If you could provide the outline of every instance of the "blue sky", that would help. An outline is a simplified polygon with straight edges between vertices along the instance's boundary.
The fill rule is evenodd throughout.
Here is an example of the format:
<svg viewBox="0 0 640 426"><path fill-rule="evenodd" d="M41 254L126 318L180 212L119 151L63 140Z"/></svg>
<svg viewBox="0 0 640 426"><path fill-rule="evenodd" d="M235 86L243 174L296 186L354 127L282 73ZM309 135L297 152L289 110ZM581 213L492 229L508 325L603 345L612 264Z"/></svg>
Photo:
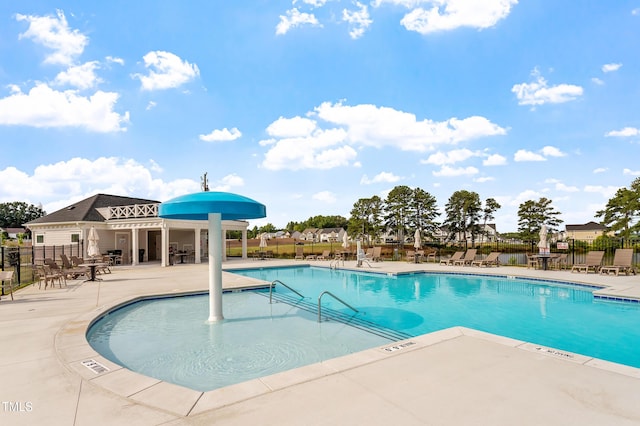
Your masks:
<svg viewBox="0 0 640 426"><path fill-rule="evenodd" d="M463 189L477 192L483 200L492 196L503 205L496 215L498 232L516 231L518 204L549 197L567 225L589 222L619 187L628 186L640 173L640 0L558 2L554 0L376 0L369 2L331 0L161 1L64 1L0 2L0 202L21 201L42 205L49 213L98 192L161 200L200 190L200 177L207 172L211 190L235 192L266 204L268 217L251 223L281 226L317 215L348 215L356 200L377 195L383 197L396 185L418 186L436 197L441 210L453 192Z"/></svg>

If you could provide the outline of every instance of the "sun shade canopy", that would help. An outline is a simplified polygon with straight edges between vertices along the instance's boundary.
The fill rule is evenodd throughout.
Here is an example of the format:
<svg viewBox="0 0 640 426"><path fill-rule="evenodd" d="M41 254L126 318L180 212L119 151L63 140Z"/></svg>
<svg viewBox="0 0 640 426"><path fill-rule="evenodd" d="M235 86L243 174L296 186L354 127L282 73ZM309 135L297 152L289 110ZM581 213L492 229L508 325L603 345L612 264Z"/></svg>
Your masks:
<svg viewBox="0 0 640 426"><path fill-rule="evenodd" d="M159 217L170 219L195 220L208 220L208 213L221 213L221 220L232 220L253 219L266 217L266 207L262 204L255 201L249 198L236 194L224 192L199 192L180 196L167 201L160 204L158 210Z"/></svg>

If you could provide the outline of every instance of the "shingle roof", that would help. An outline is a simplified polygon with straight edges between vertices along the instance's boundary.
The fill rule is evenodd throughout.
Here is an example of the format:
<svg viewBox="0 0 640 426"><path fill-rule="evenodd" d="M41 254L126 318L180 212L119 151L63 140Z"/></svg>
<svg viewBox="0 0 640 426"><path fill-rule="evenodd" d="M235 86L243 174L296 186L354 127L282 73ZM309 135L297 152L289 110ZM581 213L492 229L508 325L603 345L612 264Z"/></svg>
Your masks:
<svg viewBox="0 0 640 426"><path fill-rule="evenodd" d="M159 203L159 201L137 198L104 194L97 194L93 196L80 201L57 211L34 220L27 223L25 225L48 223L53 223L83 221L103 222L106 219L95 209L100 208L114 206L124 206L138 204L150 204Z"/></svg>
<svg viewBox="0 0 640 426"><path fill-rule="evenodd" d="M598 231L600 230L604 230L605 228L604 226L593 221L580 225L566 225L566 231L589 231L594 230Z"/></svg>

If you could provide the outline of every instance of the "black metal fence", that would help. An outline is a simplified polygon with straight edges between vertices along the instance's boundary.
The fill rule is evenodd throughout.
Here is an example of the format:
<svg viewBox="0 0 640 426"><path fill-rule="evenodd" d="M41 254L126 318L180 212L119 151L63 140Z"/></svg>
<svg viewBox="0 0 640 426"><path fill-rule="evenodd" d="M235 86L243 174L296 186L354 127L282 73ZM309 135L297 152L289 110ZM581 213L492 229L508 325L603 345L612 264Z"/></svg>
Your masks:
<svg viewBox="0 0 640 426"><path fill-rule="evenodd" d="M60 254L65 254L69 256L77 256L82 257L84 243L82 242L65 245L45 246L4 246L0 247L0 271L13 270L16 281L21 284L27 284L32 282L36 279L35 266L44 264L44 259L49 258L53 259L57 262L60 262Z"/></svg>
<svg viewBox="0 0 640 426"><path fill-rule="evenodd" d="M575 240L550 244L551 254L567 253L568 265L584 263L587 252L596 250L605 252L603 264L612 264L616 248L630 248L634 249L633 265L640 265L640 239L606 238L608 239L598 239L591 242ZM473 244L464 242L439 245L435 244L427 244L427 246L437 250L440 257L446 257L457 251L472 248L478 249L478 255L486 255L493 251L500 252L500 264L505 265L522 266L527 264L527 254L538 254L539 250L537 246L538 241L513 242L509 241L498 241L489 243L477 243Z"/></svg>

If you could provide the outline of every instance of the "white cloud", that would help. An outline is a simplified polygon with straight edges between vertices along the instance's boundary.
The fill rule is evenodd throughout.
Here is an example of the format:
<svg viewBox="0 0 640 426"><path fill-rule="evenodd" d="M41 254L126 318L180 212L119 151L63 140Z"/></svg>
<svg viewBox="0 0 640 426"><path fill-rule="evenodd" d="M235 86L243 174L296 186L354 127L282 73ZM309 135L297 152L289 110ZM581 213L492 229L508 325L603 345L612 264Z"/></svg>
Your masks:
<svg viewBox="0 0 640 426"><path fill-rule="evenodd" d="M631 137L640 135L640 129L632 127L626 127L620 130L611 131L605 134L605 137Z"/></svg>
<svg viewBox="0 0 640 426"><path fill-rule="evenodd" d="M581 190L580 189L574 186L569 186L563 183L559 182L557 182L555 186L556 191L569 192L578 192Z"/></svg>
<svg viewBox="0 0 640 426"><path fill-rule="evenodd" d="M377 0L373 2L374 8L386 3L404 6L412 10L402 18L401 23L407 30L425 34L442 31L452 30L462 27L482 29L493 27L501 20L507 17L513 5L517 4L517 0L488 0L478 1L456 0ZM418 7L423 4L433 7L427 8Z"/></svg>
<svg viewBox="0 0 640 426"><path fill-rule="evenodd" d="M602 67L602 72L605 73L612 72L616 71L622 67L622 64L620 63L611 63L607 64L604 64Z"/></svg>
<svg viewBox="0 0 640 426"><path fill-rule="evenodd" d="M12 94L7 97L0 99L0 125L21 125L41 128L64 127L81 127L91 131L104 132L123 131L127 128L122 126L129 122L129 113L117 114L113 109L119 97L118 93L98 91L88 97L81 96L74 90L58 91L52 89L44 83L38 83L28 93L24 93L16 86L12 86Z"/></svg>
<svg viewBox="0 0 640 426"><path fill-rule="evenodd" d="M244 180L240 177L235 174L231 174L224 177L217 182L214 182L212 187L210 184L210 191L218 191L227 192L233 189L231 188L244 186Z"/></svg>
<svg viewBox="0 0 640 426"><path fill-rule="evenodd" d="M316 17L312 14L300 12L297 8L293 8L293 9L286 11L286 16L280 15L280 21L276 27L276 35L282 35L286 34L290 30L299 26L306 25L316 26L323 27L319 23Z"/></svg>
<svg viewBox="0 0 640 426"><path fill-rule="evenodd" d="M632 16L633 15L640 15L640 8L636 8L631 11Z"/></svg>
<svg viewBox="0 0 640 426"><path fill-rule="evenodd" d="M318 120L296 117L290 119L280 118L267 127L267 132L271 138L259 141L259 145L269 147L261 166L271 170L316 168L327 169L351 164L355 167L361 164L356 160L357 150L366 147L389 147L407 151L415 151L422 152L434 149L438 145L453 144L486 136L503 135L506 131L483 117L474 116L462 120L455 118L442 122L427 120L418 121L414 115L389 108L365 104L353 106L348 106L341 103L333 104L325 102L308 114Z"/></svg>
<svg viewBox="0 0 640 426"><path fill-rule="evenodd" d="M473 175L479 173L478 169L470 166L465 168L459 167L461 168L453 168L445 165L438 171L433 171L432 174L437 177L449 177L464 176L468 176Z"/></svg>
<svg viewBox="0 0 640 426"><path fill-rule="evenodd" d="M414 114L385 107L379 107L369 104L350 106L339 103L324 102L314 110L319 118L333 124L343 126L347 129L349 140L354 143L373 147L392 146L405 151L413 151L422 152L433 150L438 144L455 144L462 141L467 141L488 136L502 135L506 134L506 130L480 116L473 116L462 119L454 118L441 122L436 122L426 119L419 121Z"/></svg>
<svg viewBox="0 0 640 426"><path fill-rule="evenodd" d="M566 156L566 154L562 152L557 148L552 146L544 146L541 151L542 155L546 156L547 157L562 157Z"/></svg>
<svg viewBox="0 0 640 426"><path fill-rule="evenodd" d="M55 85L67 85L79 88L80 89L89 89L102 80L97 77L95 72L99 67L99 63L96 61L91 61L84 64L70 67L65 71L60 72L56 77L54 81Z"/></svg>
<svg viewBox="0 0 640 426"><path fill-rule="evenodd" d="M106 56L105 60L110 63L116 63L120 65L124 65L125 61L122 58L110 56Z"/></svg>
<svg viewBox="0 0 640 426"><path fill-rule="evenodd" d="M394 183L400 181L401 177L389 172L382 172L370 179L365 175L362 177L360 183L363 184L387 183Z"/></svg>
<svg viewBox="0 0 640 426"><path fill-rule="evenodd" d="M575 100L583 94L583 88L579 86L567 84L561 84L553 86L549 86L546 80L542 77L537 69L533 69L532 74L535 81L528 83L515 84L512 88L512 92L516 94L519 105L542 105L548 103L562 103Z"/></svg>
<svg viewBox="0 0 640 426"><path fill-rule="evenodd" d="M523 149L519 149L514 155L514 161L518 162L539 161L546 161L545 157L539 154L529 151Z"/></svg>
<svg viewBox="0 0 640 426"><path fill-rule="evenodd" d="M497 154L492 154L487 157L483 162L484 167L485 166L494 166L505 165L507 164L507 160L504 156Z"/></svg>
<svg viewBox="0 0 640 426"><path fill-rule="evenodd" d="M88 38L76 29L72 30L69 27L63 11L57 10L57 17L49 16L37 16L17 14L16 21L25 21L29 23L29 28L23 33L19 35L19 39L26 38L31 39L36 43L44 46L54 51L45 57L45 63L69 65L81 54L88 43Z"/></svg>
<svg viewBox="0 0 640 426"><path fill-rule="evenodd" d="M371 20L369 15L367 6L360 3L361 2L356 2L356 6L360 9L356 11L351 11L344 9L342 13L342 20L349 23L351 29L349 33L352 39L357 39L361 37L369 26L374 22Z"/></svg>
<svg viewBox="0 0 640 426"><path fill-rule="evenodd" d="M586 185L583 189L584 192L593 193L597 193L601 194L605 198L611 198L617 191L620 187L612 186L589 185Z"/></svg>
<svg viewBox="0 0 640 426"><path fill-rule="evenodd" d="M146 110L150 110L156 107L157 105L157 103L153 101L149 101L145 109Z"/></svg>
<svg viewBox="0 0 640 426"><path fill-rule="evenodd" d="M326 4L327 0L302 0L302 3L318 8L323 6ZM294 6L297 2L297 0L293 0L292 3Z"/></svg>
<svg viewBox="0 0 640 426"><path fill-rule="evenodd" d="M596 77L591 78L591 80L594 84L599 85L604 85L604 81Z"/></svg>
<svg viewBox="0 0 640 426"><path fill-rule="evenodd" d="M429 156L426 160L422 160L421 163L426 164L442 165L449 164L453 164L464 161L472 157L481 155L480 153L472 151L468 149L459 149L457 150L453 150L445 153L441 152L438 152Z"/></svg>
<svg viewBox="0 0 640 426"><path fill-rule="evenodd" d="M636 176L640 176L640 171L634 171L630 169L626 168L623 169L623 174L626 175Z"/></svg>
<svg viewBox="0 0 640 426"><path fill-rule="evenodd" d="M605 168L597 168L593 170L593 173L596 174L605 172L609 169Z"/></svg>
<svg viewBox="0 0 640 426"><path fill-rule="evenodd" d="M322 191L312 195L312 199L325 203L335 203L337 199L336 198L335 194L329 191Z"/></svg>
<svg viewBox="0 0 640 426"><path fill-rule="evenodd" d="M507 204L514 207L517 207L521 204L529 200L536 200L540 198L543 194L540 192L528 189L518 194L509 201L505 200L506 202L500 204Z"/></svg>
<svg viewBox="0 0 640 426"><path fill-rule="evenodd" d="M222 130L214 129L211 133L207 134L203 134L199 135L199 139L203 141L209 142L224 141L232 141L237 139L241 137L242 133L235 127L230 130L223 128Z"/></svg>
<svg viewBox="0 0 640 426"><path fill-rule="evenodd" d="M149 71L148 75L134 74L131 77L140 79L143 90L154 90L176 88L199 76L199 70L197 65L184 61L179 57L173 53L162 51L153 51L146 54L143 58L145 66Z"/></svg>
<svg viewBox="0 0 640 426"><path fill-rule="evenodd" d="M277 120L269 125L266 130L269 135L273 137L300 137L310 135L316 128L316 122L313 120L297 116L292 118L285 118L281 117Z"/></svg>
<svg viewBox="0 0 640 426"><path fill-rule="evenodd" d="M42 203L45 210L50 213L96 193L111 193L120 195L141 197L163 201L179 195L200 191L200 182L187 179L164 181L153 176L160 166L151 159L149 168L134 160L114 157L101 157L94 160L77 158L39 166L30 174L12 167L0 171L0 192L3 201L13 201L18 199L35 204Z"/></svg>
<svg viewBox="0 0 640 426"><path fill-rule="evenodd" d="M483 183L491 181L493 181L496 179L493 177L479 177L474 179L473 180L473 181L479 183Z"/></svg>

